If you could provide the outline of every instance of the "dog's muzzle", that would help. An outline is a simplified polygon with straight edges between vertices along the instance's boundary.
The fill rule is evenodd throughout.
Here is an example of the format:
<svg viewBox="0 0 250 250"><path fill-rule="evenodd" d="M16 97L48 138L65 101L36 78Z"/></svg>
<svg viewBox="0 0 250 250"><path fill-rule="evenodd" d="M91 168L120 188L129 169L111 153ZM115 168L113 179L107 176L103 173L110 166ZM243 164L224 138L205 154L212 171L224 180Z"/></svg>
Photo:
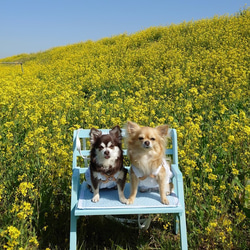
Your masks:
<svg viewBox="0 0 250 250"><path fill-rule="evenodd" d="M107 149L106 151L105 149L104 154L105 159L109 159L110 157L110 153Z"/></svg>

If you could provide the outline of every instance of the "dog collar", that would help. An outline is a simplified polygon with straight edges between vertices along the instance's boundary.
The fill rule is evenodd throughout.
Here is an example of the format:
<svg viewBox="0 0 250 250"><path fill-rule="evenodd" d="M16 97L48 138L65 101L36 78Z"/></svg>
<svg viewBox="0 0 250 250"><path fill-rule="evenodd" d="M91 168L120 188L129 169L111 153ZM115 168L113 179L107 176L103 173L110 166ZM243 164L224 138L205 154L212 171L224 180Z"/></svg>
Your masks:
<svg viewBox="0 0 250 250"><path fill-rule="evenodd" d="M112 175L108 175L104 173L98 173L98 179L102 181L103 183L107 183L111 181L115 181L115 183L118 177L119 173L118 172Z"/></svg>

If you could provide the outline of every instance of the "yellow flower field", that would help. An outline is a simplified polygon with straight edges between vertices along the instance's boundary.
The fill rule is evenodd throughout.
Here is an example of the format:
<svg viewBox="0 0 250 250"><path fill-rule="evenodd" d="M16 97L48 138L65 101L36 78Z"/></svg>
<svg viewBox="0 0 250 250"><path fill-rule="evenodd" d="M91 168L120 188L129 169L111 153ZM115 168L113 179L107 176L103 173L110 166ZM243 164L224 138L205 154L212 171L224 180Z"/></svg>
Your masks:
<svg viewBox="0 0 250 250"><path fill-rule="evenodd" d="M249 84L250 24L250 10L243 10L233 16L224 16L162 27L153 27L131 35L121 35L94 42L90 41L51 49L47 51L33 54L23 54L0 60L0 62L23 62L23 73L19 65L0 64L0 169L1 173L0 190L0 249L68 249L69 229L72 147L73 130L79 128L110 128L116 125L123 126L128 119L140 124L153 126L168 124L177 129L178 136L180 168L184 175L188 238L189 249L250 249L249 218L250 214L249 165L249 138L250 134L249 117L250 88ZM79 242L83 247L94 247L90 241L95 237L95 248L153 248L178 249L180 243L171 233L170 217L158 215L153 224L150 232L137 233L138 245L129 241L124 244L115 239L99 240L98 236L87 236L85 243ZM81 228L87 227L88 221L82 220ZM83 235L87 235L87 229L81 229Z"/></svg>

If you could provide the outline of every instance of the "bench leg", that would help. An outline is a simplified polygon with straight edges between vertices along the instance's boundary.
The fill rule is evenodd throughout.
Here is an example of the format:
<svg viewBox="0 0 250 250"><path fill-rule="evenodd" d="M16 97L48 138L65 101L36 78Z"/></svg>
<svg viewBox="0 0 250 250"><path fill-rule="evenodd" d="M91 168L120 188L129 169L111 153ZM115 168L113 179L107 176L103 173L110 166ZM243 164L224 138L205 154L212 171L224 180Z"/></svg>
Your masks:
<svg viewBox="0 0 250 250"><path fill-rule="evenodd" d="M179 216L175 214L174 215L174 234L176 234L176 236L179 232Z"/></svg>
<svg viewBox="0 0 250 250"><path fill-rule="evenodd" d="M180 228L181 244L181 248L182 250L186 250L188 249L187 238L186 220L186 218L185 213L181 213L180 215L179 213L180 224Z"/></svg>
<svg viewBox="0 0 250 250"><path fill-rule="evenodd" d="M77 217L76 217L73 215L71 215L70 228L70 250L76 250L77 248Z"/></svg>

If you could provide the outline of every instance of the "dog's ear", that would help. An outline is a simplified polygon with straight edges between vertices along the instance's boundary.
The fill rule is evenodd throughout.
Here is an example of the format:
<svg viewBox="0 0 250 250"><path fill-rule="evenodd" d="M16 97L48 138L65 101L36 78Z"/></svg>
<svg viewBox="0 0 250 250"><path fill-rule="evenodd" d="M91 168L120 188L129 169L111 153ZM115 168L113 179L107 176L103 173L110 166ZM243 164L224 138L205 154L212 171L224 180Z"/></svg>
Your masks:
<svg viewBox="0 0 250 250"><path fill-rule="evenodd" d="M156 128L160 136L164 138L168 136L169 132L169 126L167 125L159 125L161 126L157 126Z"/></svg>
<svg viewBox="0 0 250 250"><path fill-rule="evenodd" d="M129 121L128 121L126 126L126 130L128 134L134 134L136 131L140 129L140 126L137 124L133 122Z"/></svg>
<svg viewBox="0 0 250 250"><path fill-rule="evenodd" d="M109 131L110 135L114 136L115 137L119 140L119 143L121 143L122 139L122 132L119 126L118 125L116 126L111 130Z"/></svg>
<svg viewBox="0 0 250 250"><path fill-rule="evenodd" d="M96 142L96 139L102 135L102 132L94 128L93 127L90 131L90 141L92 145Z"/></svg>

